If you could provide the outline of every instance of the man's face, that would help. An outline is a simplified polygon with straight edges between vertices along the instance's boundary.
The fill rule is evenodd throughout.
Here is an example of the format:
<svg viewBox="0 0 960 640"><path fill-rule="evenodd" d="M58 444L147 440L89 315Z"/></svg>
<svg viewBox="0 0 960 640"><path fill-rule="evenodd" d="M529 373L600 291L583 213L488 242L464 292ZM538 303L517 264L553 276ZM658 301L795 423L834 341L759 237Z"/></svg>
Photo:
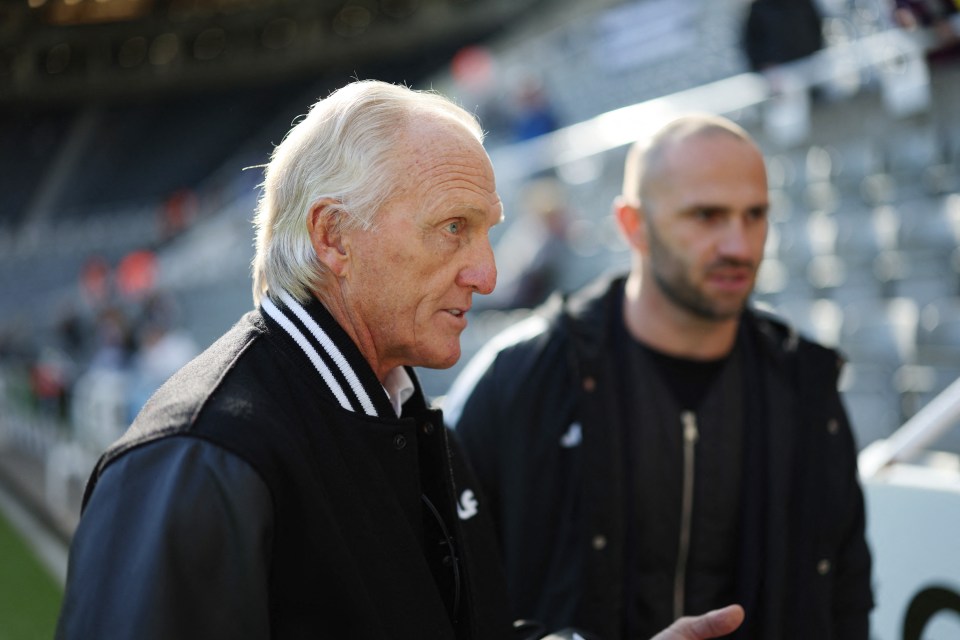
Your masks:
<svg viewBox="0 0 960 640"><path fill-rule="evenodd" d="M643 267L650 270L658 289L672 305L701 318L712 320L728 320L740 314L752 290L763 254L766 237L768 199L765 169L762 157L754 146L733 136L722 133L708 133L685 139L666 150L662 167L653 182L645 209L646 234Z"/></svg>
<svg viewBox="0 0 960 640"><path fill-rule="evenodd" d="M448 368L460 358L460 335L466 326L473 293L491 294L496 282L496 269L488 231L502 219L502 206L496 190L493 169L481 144L458 126L443 120L430 119L413 124L398 158L402 172L400 193L389 200L380 211L373 230L351 232L351 268L344 292L354 331L380 373L399 365Z"/></svg>

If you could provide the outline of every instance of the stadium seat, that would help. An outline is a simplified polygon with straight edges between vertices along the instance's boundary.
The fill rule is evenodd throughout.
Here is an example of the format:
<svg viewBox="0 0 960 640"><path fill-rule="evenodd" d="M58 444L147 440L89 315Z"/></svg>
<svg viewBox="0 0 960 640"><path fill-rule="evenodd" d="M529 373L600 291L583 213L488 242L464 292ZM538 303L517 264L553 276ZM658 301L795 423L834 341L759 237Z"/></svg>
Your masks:
<svg viewBox="0 0 960 640"><path fill-rule="evenodd" d="M867 364L847 363L842 371L839 386L844 404L847 410L858 448L861 449L875 440L887 437L894 432L901 423L901 408L898 394L894 385L893 368Z"/></svg>
<svg viewBox="0 0 960 640"><path fill-rule="evenodd" d="M917 362L923 364L951 366L960 363L960 297L953 296L929 302L921 310L917 336Z"/></svg>
<svg viewBox="0 0 960 640"><path fill-rule="evenodd" d="M852 363L881 365L895 368L905 364L912 364L915 360L917 348L917 331L919 311L916 303L910 298L859 300L843 306L843 321L840 332L839 344Z"/></svg>

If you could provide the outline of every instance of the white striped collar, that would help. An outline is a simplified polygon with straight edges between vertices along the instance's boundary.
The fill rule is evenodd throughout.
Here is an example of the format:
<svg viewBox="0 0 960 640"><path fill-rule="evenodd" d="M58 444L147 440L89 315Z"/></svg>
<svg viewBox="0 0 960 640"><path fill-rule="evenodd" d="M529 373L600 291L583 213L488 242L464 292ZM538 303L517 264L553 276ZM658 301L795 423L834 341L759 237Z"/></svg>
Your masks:
<svg viewBox="0 0 960 640"><path fill-rule="evenodd" d="M266 295L261 300L261 309L290 336L307 357L341 407L352 412L361 412L371 417L390 416L392 404L385 388L380 384L369 365L360 355L359 350L336 323L319 301L314 301L309 304L312 313L285 291L278 296L283 306L279 306Z"/></svg>

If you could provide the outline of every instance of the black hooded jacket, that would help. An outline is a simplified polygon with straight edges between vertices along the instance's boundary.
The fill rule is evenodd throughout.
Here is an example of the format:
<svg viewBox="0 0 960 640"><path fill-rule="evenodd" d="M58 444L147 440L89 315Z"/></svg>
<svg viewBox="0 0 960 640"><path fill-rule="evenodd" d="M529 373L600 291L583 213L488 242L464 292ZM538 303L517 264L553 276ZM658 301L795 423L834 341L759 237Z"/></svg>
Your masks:
<svg viewBox="0 0 960 640"><path fill-rule="evenodd" d="M497 338L469 364L448 394L444 411L464 447L494 514L503 553L513 614L544 620L551 627L574 625L608 640L624 637L624 586L628 551L623 440L628 421L623 415L617 364L619 348L610 327L620 318L624 280L599 283L567 300L554 297L534 315ZM746 366L762 388L767 413L760 426L766 450L757 474L743 481L755 490L765 509L741 535L756 542L737 558L740 575L752 576L740 591L747 596L747 621L737 638L866 640L872 599L870 554L864 537L864 503L857 475L855 443L836 387L842 360L834 351L805 340L775 318L748 310L741 319L741 337L754 346Z"/></svg>

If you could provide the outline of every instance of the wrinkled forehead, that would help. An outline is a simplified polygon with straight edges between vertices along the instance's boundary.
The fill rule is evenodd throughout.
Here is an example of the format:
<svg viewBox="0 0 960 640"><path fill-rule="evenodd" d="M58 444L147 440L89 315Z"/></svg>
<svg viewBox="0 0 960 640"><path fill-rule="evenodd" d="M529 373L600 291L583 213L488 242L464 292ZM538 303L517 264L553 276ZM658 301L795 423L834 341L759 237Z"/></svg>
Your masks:
<svg viewBox="0 0 960 640"><path fill-rule="evenodd" d="M413 116L407 119L400 132L400 146L408 153L414 156L428 155L430 152L460 149L464 151L469 150L486 155L482 142L481 135L456 118L442 113L429 113L422 116Z"/></svg>
<svg viewBox="0 0 960 640"><path fill-rule="evenodd" d="M457 121L449 118L441 118L410 121L401 135L395 159L400 163L398 169L405 178L414 182L436 174L447 173L470 178L482 172L489 181L493 182L493 173L489 158L477 135Z"/></svg>

